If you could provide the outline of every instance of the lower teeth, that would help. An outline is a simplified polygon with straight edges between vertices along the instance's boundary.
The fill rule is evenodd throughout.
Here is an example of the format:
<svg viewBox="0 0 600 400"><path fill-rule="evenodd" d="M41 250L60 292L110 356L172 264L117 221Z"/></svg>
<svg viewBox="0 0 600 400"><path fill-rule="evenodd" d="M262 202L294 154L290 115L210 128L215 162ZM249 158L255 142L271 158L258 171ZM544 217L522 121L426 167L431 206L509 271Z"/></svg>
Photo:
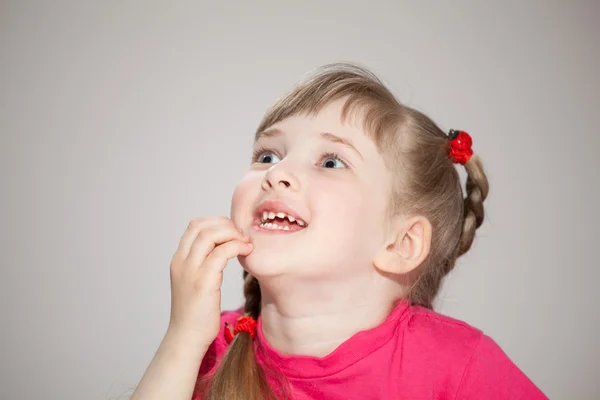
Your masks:
<svg viewBox="0 0 600 400"><path fill-rule="evenodd" d="M289 226L280 226L276 224L270 223L264 223L259 226L262 228L274 230L290 230Z"/></svg>

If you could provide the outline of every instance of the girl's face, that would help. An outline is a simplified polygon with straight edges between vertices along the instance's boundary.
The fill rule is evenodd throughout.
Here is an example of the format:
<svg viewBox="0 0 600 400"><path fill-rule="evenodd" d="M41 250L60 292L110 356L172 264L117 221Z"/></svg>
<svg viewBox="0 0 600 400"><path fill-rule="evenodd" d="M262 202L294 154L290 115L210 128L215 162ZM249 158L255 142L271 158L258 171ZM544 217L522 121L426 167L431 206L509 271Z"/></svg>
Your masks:
<svg viewBox="0 0 600 400"><path fill-rule="evenodd" d="M254 146L255 155L251 167L238 185L233 195L231 213L232 221L251 237L255 250L248 256L239 259L246 270L258 278L285 274L303 279L345 279L369 276L375 272L372 262L377 252L383 248L386 239L384 230L387 206L389 201L391 177L374 143L363 131L359 119L342 124L341 111L346 99L341 99L328 105L316 117L296 116L288 118L272 126L260 135Z"/></svg>

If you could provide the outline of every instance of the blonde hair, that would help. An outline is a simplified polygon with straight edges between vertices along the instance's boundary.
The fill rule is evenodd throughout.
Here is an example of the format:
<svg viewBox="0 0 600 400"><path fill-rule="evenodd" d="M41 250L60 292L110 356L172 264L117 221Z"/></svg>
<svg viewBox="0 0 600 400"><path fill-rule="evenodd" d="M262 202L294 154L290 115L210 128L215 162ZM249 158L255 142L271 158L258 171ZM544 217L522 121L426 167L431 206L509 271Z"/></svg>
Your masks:
<svg viewBox="0 0 600 400"><path fill-rule="evenodd" d="M417 269L416 277L410 286L406 299L412 304L430 308L444 278L453 268L457 258L467 252L472 245L476 229L482 224L484 217L483 203L488 193L488 182L479 158L475 153L465 165L467 176L465 198L462 190L458 172L448 155L449 143L446 133L424 114L400 103L378 78L368 70L352 64L341 63L323 66L279 100L268 110L257 130L257 135L279 121L295 115L313 115L335 100L346 98L341 117L345 122L352 116L359 116L366 134L373 139L388 168L394 171L389 212L426 216L432 226L431 250L427 258ZM247 333L239 333L230 345L208 387L206 398L210 400L242 400L275 399L274 390L268 386L265 372L257 363L251 338ZM245 313L255 318L260 315L260 287L256 278L244 272Z"/></svg>

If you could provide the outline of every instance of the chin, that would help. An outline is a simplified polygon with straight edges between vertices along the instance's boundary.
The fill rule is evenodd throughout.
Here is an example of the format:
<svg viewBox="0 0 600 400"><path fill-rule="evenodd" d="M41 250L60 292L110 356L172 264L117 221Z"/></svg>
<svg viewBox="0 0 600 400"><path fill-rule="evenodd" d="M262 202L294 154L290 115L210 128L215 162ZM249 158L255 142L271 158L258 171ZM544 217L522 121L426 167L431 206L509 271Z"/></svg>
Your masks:
<svg viewBox="0 0 600 400"><path fill-rule="evenodd" d="M286 274L291 274L298 270L297 265L295 266L290 265L290 257L289 253L274 254L274 252L266 249L255 248L251 254L245 257L239 259L241 266L249 273L257 278L265 278L283 275Z"/></svg>
<svg viewBox="0 0 600 400"><path fill-rule="evenodd" d="M309 254L306 250L295 248L288 248L282 251L274 251L272 246L260 248L260 247L255 248L251 254L239 260L242 267L248 272L260 281L272 278L281 277L306 281L327 280L337 276L341 271L338 265L345 265L346 262L339 260L334 261L323 257L317 257L317 254Z"/></svg>

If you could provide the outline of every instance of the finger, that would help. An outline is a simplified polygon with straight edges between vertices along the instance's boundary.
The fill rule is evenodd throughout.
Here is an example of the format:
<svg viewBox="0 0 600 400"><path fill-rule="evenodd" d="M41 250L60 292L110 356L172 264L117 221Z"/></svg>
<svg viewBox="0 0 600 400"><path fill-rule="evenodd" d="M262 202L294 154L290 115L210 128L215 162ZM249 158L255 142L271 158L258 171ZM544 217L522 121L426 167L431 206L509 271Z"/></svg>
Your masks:
<svg viewBox="0 0 600 400"><path fill-rule="evenodd" d="M232 240L218 246L207 256L205 261L202 265L202 268L213 270L215 272L223 272L228 260L238 256L247 256L252 252L253 248L252 244L244 241Z"/></svg>
<svg viewBox="0 0 600 400"><path fill-rule="evenodd" d="M233 225L229 226L224 226L218 225L202 230L198 235L192 246L189 254L186 260L187 264L198 267L202 264L208 255L218 246L233 240L244 242L248 241Z"/></svg>
<svg viewBox="0 0 600 400"><path fill-rule="evenodd" d="M198 218L191 220L180 240L176 255L184 260L188 255L194 242L199 234L202 230L212 226L225 226L229 224L233 225L232 221L226 217L214 217L210 218Z"/></svg>

